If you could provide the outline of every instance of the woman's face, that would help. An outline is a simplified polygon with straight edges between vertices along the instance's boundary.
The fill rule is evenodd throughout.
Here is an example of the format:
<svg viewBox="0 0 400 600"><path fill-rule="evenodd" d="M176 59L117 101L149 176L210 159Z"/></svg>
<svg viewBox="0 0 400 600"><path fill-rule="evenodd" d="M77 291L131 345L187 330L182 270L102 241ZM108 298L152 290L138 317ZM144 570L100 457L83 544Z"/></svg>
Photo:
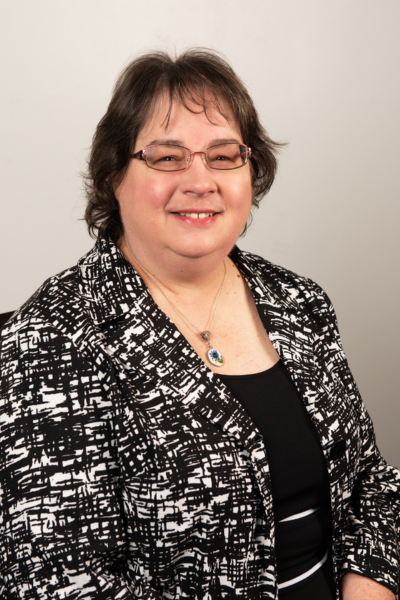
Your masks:
<svg viewBox="0 0 400 600"><path fill-rule="evenodd" d="M153 260L173 260L179 257L194 258L209 257L221 260L228 254L242 231L249 214L252 199L251 176L249 163L239 169L227 171L210 169L204 163L201 155L196 154L190 167L186 171L163 172L150 169L143 160L132 159L122 181L114 192L119 202L124 230L128 245L136 257L147 257ZM233 119L228 121L215 109L209 109L207 118L204 112L192 113L179 103L173 103L170 121L165 125L166 107L160 102L152 117L139 134L133 152L137 152L149 145L157 143L172 143L181 145L193 151L203 151L223 140L243 142L238 128ZM189 217L187 213L201 214L201 218ZM199 107L193 104L193 110L198 111Z"/></svg>

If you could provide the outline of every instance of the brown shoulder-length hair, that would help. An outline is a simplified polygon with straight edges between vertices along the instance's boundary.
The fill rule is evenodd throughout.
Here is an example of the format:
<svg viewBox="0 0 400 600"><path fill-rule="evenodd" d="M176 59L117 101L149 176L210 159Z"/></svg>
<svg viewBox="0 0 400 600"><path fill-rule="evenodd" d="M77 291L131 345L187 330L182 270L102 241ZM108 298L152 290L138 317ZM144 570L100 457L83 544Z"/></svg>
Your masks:
<svg viewBox="0 0 400 600"><path fill-rule="evenodd" d="M138 57L127 66L118 78L107 112L98 124L94 136L85 179L87 202L85 218L91 236L118 242L124 232L118 203L113 190L124 177L138 135L147 122L161 96L169 98L165 122L167 127L173 102L177 100L188 109L188 101L193 102L206 112L211 103L227 119L231 114L238 126L244 142L252 151L250 162L252 176L253 206L258 207L260 200L269 190L273 182L277 167L276 154L281 144L271 140L260 123L256 109L243 83L226 61L217 54L208 50L195 48L184 52L175 59L165 52L151 52Z"/></svg>

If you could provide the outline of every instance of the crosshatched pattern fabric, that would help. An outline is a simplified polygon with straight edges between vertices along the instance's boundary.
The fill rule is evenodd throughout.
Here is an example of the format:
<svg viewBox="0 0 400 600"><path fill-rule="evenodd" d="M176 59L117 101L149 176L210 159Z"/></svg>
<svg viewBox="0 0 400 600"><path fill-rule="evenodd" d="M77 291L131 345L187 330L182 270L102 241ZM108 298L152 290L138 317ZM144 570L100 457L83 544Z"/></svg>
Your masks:
<svg viewBox="0 0 400 600"><path fill-rule="evenodd" d="M1 529L0 570L4 583L1 598L43 600L222 599L277 599L273 513L269 468L263 438L243 408L201 360L173 324L154 303L143 282L112 243L102 241L72 269L48 280L1 331L0 438ZM381 458L375 444L373 429L343 354L332 305L317 284L235 248L231 256L245 276L263 320L267 319L269 336L291 375L317 430L329 471L333 522L333 558L337 574L346 569L368 576L396 591L398 579L398 551L400 474Z"/></svg>

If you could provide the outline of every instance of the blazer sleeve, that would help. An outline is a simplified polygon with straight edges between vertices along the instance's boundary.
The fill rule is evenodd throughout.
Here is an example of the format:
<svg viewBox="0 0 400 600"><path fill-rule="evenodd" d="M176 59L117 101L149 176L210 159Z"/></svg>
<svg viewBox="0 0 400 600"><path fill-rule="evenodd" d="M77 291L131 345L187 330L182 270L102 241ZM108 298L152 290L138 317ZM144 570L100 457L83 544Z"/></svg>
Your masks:
<svg viewBox="0 0 400 600"><path fill-rule="evenodd" d="M376 444L375 435L371 419L362 401L356 384L352 376L343 350L334 309L325 292L314 283L310 282L312 291L311 308L321 338L338 375L347 389L347 393L359 416L362 435L362 452L355 485L352 496L346 526L343 537L341 564L341 573L349 571L368 577L387 587L397 595L399 586L400 503L400 472L386 463L380 454Z"/></svg>
<svg viewBox="0 0 400 600"><path fill-rule="evenodd" d="M0 571L3 580L3 590L0 596L9 600L46 600L64 598L75 600L132 600L136 598L159 599L139 565L130 560L127 550L119 485L118 455L114 431L115 409L109 386L99 375L93 365L81 356L71 340L40 319L31 318L19 322L15 319L2 330L0 341L1 377L0 382L0 504L1 526Z"/></svg>

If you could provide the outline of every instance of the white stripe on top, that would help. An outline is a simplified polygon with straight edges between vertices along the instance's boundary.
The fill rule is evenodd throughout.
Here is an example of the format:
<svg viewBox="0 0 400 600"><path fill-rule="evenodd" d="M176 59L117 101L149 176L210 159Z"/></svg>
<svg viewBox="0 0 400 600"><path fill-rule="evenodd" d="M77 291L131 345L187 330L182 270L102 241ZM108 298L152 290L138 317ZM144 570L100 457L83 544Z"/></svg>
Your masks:
<svg viewBox="0 0 400 600"><path fill-rule="evenodd" d="M301 575L297 577L287 581L280 584L278 582L278 589L282 589L288 587L297 583L305 579L310 576L318 570L326 561L328 557L329 550L327 550L323 558L315 565L310 569Z"/></svg>
<svg viewBox="0 0 400 600"><path fill-rule="evenodd" d="M297 513L279 521L280 522L284 522L299 519L307 516L317 511L319 507L317 508L312 508L300 513Z"/></svg>
<svg viewBox="0 0 400 600"><path fill-rule="evenodd" d="M304 573L290 580L284 582L278 585L278 589L282 589L290 586L300 582L310 576L318 570L326 561L328 557L329 551L327 550L325 554L321 560L315 565L310 569ZM305 517L317 511L320 507L312 508L302 512L294 514L280 521L278 523L285 522L300 519Z"/></svg>

